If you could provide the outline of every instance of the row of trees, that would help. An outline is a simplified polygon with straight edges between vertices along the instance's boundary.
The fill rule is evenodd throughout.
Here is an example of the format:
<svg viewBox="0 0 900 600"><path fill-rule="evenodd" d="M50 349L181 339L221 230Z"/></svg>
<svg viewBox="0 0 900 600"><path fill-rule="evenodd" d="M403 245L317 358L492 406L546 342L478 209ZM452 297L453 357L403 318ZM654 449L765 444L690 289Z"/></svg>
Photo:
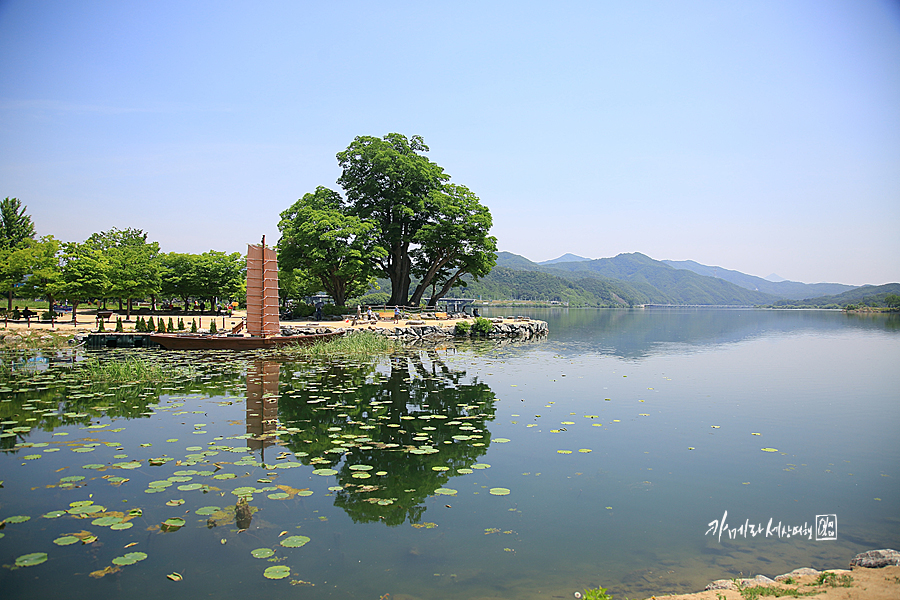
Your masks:
<svg viewBox="0 0 900 600"><path fill-rule="evenodd" d="M278 250L283 282L297 297L324 289L340 307L350 298L365 294L379 275L391 281L391 294L388 305L419 305L428 293L428 305L432 306L455 286L466 286L463 275L470 275L477 280L490 272L496 261L496 238L488 234L493 222L490 212L467 187L450 183L443 169L424 155L429 149L420 136L407 137L393 132L381 138L358 136L346 150L336 155L343 172L337 181L345 194L321 186L301 198L280 215ZM418 284L411 290L414 278Z"/></svg>
<svg viewBox="0 0 900 600"><path fill-rule="evenodd" d="M114 299L119 301L119 310L125 302L128 318L132 309L132 301L147 298L181 298L186 306L191 298L207 300L212 303L218 298L231 298L240 295L245 285L245 264L242 254L211 251L200 254L160 253L158 242L148 242L146 233L138 229L114 229L93 234L83 242L60 242L50 235L35 239L34 225L18 199L8 197L0 202L0 289L7 295L7 309L11 311L14 293L21 297L46 297L51 306L56 299L65 299L72 303L74 320L78 304L91 299Z"/></svg>

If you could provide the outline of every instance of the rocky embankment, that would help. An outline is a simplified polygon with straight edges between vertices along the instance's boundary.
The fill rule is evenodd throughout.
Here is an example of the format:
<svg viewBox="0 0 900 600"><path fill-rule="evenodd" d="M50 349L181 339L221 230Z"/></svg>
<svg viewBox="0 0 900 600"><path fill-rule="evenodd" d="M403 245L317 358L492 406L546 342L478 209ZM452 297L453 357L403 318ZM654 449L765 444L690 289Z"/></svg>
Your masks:
<svg viewBox="0 0 900 600"><path fill-rule="evenodd" d="M405 341L412 341L461 337L480 337L471 331L463 333L456 327L457 319L447 321L403 320L399 324L387 323L373 323L362 327L350 328L314 326L288 327L282 326L282 335L292 335L308 333L322 333L342 329L349 334L360 331L372 331L390 338ZM520 317L511 319L497 318L490 319L492 327L486 338L514 338L527 340L545 335L549 332L547 322Z"/></svg>

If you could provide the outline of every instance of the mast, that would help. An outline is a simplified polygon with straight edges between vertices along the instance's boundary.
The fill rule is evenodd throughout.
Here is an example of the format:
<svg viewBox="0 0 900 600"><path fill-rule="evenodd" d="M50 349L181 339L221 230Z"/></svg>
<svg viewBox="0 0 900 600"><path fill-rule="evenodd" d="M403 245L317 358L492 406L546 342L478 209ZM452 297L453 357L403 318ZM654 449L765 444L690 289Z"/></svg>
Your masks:
<svg viewBox="0 0 900 600"><path fill-rule="evenodd" d="M247 260L247 329L251 336L260 336L279 335L280 329L278 306L278 276L277 257L274 249L267 248L265 244L265 236L263 236L261 245L248 245Z"/></svg>

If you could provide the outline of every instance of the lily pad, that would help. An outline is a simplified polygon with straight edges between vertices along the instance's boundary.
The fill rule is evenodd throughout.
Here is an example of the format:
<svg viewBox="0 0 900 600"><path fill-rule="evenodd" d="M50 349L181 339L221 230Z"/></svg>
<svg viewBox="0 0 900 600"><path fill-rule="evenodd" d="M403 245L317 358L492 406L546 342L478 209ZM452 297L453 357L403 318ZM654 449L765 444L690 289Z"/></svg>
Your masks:
<svg viewBox="0 0 900 600"><path fill-rule="evenodd" d="M300 547L304 545L310 541L310 538L305 536L299 535L287 537L281 540L280 544L285 547Z"/></svg>
<svg viewBox="0 0 900 600"><path fill-rule="evenodd" d="M121 566L125 566L134 564L142 560L146 559L148 555L143 552L131 552L119 557L114 558L112 561L113 564Z"/></svg>
<svg viewBox="0 0 900 600"><path fill-rule="evenodd" d="M452 496L457 494L458 492L457 490L449 488L442 488L435 489L435 495L443 495Z"/></svg>
<svg viewBox="0 0 900 600"><path fill-rule="evenodd" d="M53 540L53 544L54 543L58 545L63 546L74 544L79 542L81 540L77 537L72 535L66 535Z"/></svg>
<svg viewBox="0 0 900 600"><path fill-rule="evenodd" d="M774 448L769 448L768 447L760 449L765 452L778 452L778 450Z"/></svg>
<svg viewBox="0 0 900 600"><path fill-rule="evenodd" d="M41 564L47 561L48 557L47 553L39 552L20 556L16 558L15 565L19 567L35 566L36 565Z"/></svg>
<svg viewBox="0 0 900 600"><path fill-rule="evenodd" d="M267 568L264 572L264 577L271 579L284 579L290 575L290 567L282 565L275 565Z"/></svg>
<svg viewBox="0 0 900 600"><path fill-rule="evenodd" d="M276 553L273 549L269 548L259 548L251 551L251 555L255 558L267 558L272 556Z"/></svg>
<svg viewBox="0 0 900 600"><path fill-rule="evenodd" d="M324 476L328 476L335 475L338 473L336 470L329 468L323 468L319 469L312 470L312 473L317 475Z"/></svg>
<svg viewBox="0 0 900 600"><path fill-rule="evenodd" d="M496 487L490 489L489 492L491 495L500 496L510 495L510 491L508 488Z"/></svg>
<svg viewBox="0 0 900 600"><path fill-rule="evenodd" d="M16 516L8 517L1 522L8 524L15 523L20 523L25 522L31 519L31 516L21 515L17 515Z"/></svg>

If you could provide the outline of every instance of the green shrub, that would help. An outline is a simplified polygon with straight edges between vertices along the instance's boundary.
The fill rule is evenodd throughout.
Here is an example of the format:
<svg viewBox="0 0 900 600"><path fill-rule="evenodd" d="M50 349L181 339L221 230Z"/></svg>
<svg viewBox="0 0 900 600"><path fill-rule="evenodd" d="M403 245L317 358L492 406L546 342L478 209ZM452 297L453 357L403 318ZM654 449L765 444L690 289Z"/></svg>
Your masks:
<svg viewBox="0 0 900 600"><path fill-rule="evenodd" d="M210 334L216 334L217 332L216 320L214 318L210 320L210 325L209 330Z"/></svg>
<svg viewBox="0 0 900 600"><path fill-rule="evenodd" d="M158 324L157 331L160 333L165 333L166 331L166 327L165 323L161 317L159 317L158 320Z"/></svg>
<svg viewBox="0 0 900 600"><path fill-rule="evenodd" d="M491 333L493 326L491 321L483 317L476 317L472 328L473 334L478 335L485 336Z"/></svg>
<svg viewBox="0 0 900 600"><path fill-rule="evenodd" d="M121 317L117 317L115 331L120 333L124 332L124 328L122 319Z"/></svg>
<svg viewBox="0 0 900 600"><path fill-rule="evenodd" d="M467 321L458 321L455 325L454 333L461 336L468 335L471 327L471 323Z"/></svg>
<svg viewBox="0 0 900 600"><path fill-rule="evenodd" d="M174 331L174 326L173 321L171 317L168 318L167 327L167 331L172 332Z"/></svg>
<svg viewBox="0 0 900 600"><path fill-rule="evenodd" d="M198 329L195 319L192 319L192 323L190 331L192 333L197 333Z"/></svg>
<svg viewBox="0 0 900 600"><path fill-rule="evenodd" d="M42 313L42 320L47 321L49 321L55 318L54 313L50 311L46 311Z"/></svg>
<svg viewBox="0 0 900 600"><path fill-rule="evenodd" d="M149 317L146 322L146 331L149 332L155 332L155 325L154 321L152 317Z"/></svg>
<svg viewBox="0 0 900 600"><path fill-rule="evenodd" d="M183 319L181 318L179 318L177 327L179 331L180 331L185 329L185 325Z"/></svg>
<svg viewBox="0 0 900 600"><path fill-rule="evenodd" d="M104 324L104 320L101 318L100 320L99 318L98 332L104 332L105 330Z"/></svg>

